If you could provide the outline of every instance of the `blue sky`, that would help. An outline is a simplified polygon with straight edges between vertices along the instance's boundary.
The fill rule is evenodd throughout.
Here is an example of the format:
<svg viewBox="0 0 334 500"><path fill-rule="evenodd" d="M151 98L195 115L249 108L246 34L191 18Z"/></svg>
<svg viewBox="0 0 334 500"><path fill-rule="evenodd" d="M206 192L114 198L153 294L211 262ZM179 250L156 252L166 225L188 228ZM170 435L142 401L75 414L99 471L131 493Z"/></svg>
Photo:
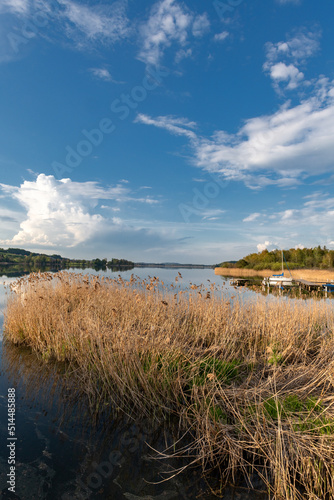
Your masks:
<svg viewBox="0 0 334 500"><path fill-rule="evenodd" d="M124 257L135 261L213 263L234 259L265 248L326 245L334 249L334 58L333 3L328 0L319 3L309 0L140 1L0 0L0 245L81 258Z"/></svg>

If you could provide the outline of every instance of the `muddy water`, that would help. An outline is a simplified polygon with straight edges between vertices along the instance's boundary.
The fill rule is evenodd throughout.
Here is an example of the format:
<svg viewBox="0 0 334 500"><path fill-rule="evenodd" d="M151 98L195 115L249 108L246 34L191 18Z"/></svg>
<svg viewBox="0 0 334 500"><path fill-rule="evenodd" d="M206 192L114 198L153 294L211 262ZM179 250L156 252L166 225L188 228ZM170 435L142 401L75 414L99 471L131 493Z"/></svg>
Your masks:
<svg viewBox="0 0 334 500"><path fill-rule="evenodd" d="M28 349L15 347L5 342L1 342L0 399L0 487L1 497L25 500L47 499L51 500L120 499L134 500L215 499L198 471L189 469L167 481L173 470L186 464L179 460L158 460L159 453L163 451L177 439L169 425L166 429L154 427L151 422L131 421L119 413L108 414L103 412L95 418L90 412L87 397L77 391L75 384L75 374L68 374L65 365L57 363L46 363ZM8 417L7 404L8 388L15 388L16 399L15 434L15 494L8 491L9 449L6 444L13 441L8 434L7 421ZM223 496L226 500L239 499L265 499L265 495L241 487L236 489L226 488ZM186 270L183 274L184 282L203 283L205 279L216 280L211 270ZM174 280L177 271L139 269L142 276L158 275L167 282ZM2 283L9 279L1 278L0 289L0 328L3 323L3 311L6 299ZM210 486L216 487L213 479Z"/></svg>

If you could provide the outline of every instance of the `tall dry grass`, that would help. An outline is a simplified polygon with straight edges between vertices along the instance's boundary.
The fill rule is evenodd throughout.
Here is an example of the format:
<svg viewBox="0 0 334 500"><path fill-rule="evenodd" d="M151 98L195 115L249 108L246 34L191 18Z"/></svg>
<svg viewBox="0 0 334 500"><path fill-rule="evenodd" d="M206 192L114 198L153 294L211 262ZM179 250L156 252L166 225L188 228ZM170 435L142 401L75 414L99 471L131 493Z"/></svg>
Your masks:
<svg viewBox="0 0 334 500"><path fill-rule="evenodd" d="M243 304L216 293L214 284L209 291L191 285L191 290L184 292L164 287L157 277L142 281L133 277L127 282L120 277L115 280L60 272L55 275L46 273L21 279L19 287L25 296L14 294L9 299L5 317L5 339L18 345L27 345L47 359L65 360L69 362L82 386L96 407L111 404L130 414L145 415L159 422L174 416L179 419L180 431L191 434L193 440L176 453L192 456L193 463L201 463L204 471L219 470L222 486L243 476L251 488L259 476L273 498L296 499L334 498L334 318L333 309L326 303L267 302L260 297L258 301Z"/></svg>
<svg viewBox="0 0 334 500"><path fill-rule="evenodd" d="M325 282L329 281L334 280L334 271L325 270L307 269L299 269L297 270L292 270L291 273L293 279L301 279L309 281L320 282ZM255 276L268 277L279 273L276 271L269 270L265 270L257 271L252 269L224 268L218 267L214 269L216 275L238 277L253 277ZM284 272L285 276L289 276L289 273L286 269Z"/></svg>

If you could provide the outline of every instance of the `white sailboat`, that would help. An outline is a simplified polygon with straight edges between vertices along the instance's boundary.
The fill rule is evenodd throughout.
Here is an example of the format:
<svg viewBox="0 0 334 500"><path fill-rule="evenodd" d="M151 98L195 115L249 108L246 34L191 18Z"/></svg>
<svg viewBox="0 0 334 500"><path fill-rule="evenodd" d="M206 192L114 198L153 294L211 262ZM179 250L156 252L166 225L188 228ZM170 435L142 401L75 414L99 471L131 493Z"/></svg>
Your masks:
<svg viewBox="0 0 334 500"><path fill-rule="evenodd" d="M290 272L290 277L285 277L284 274L283 253L283 249L282 251L282 272L281 274L273 275L272 276L268 278L264 278L263 282L262 283L263 285L276 286L292 286L293 284L293 279Z"/></svg>

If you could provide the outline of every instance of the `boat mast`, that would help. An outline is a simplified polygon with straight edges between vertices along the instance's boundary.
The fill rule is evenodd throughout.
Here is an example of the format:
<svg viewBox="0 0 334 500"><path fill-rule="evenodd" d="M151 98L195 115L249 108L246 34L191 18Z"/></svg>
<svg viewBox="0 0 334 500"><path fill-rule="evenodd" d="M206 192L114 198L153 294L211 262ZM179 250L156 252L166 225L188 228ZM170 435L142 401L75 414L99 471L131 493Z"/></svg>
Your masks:
<svg viewBox="0 0 334 500"><path fill-rule="evenodd" d="M282 274L284 274L283 263L283 250L281 250L282 256Z"/></svg>

